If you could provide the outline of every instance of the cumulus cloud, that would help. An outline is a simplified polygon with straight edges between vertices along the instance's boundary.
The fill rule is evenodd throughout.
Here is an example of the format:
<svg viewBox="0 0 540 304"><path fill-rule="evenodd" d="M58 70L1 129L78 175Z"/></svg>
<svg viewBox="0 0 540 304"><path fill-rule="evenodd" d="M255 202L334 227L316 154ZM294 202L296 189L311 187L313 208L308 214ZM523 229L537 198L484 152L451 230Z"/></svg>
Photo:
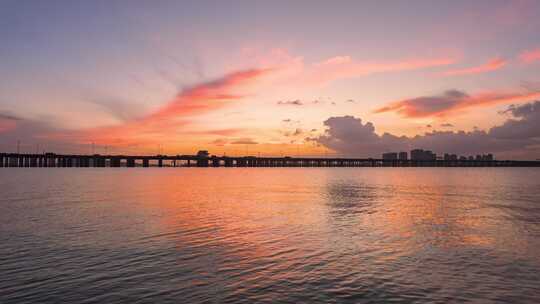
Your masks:
<svg viewBox="0 0 540 304"><path fill-rule="evenodd" d="M477 129L469 132L461 131L456 132L450 131L434 131L412 137L398 136L387 133L378 135L373 124L369 122L363 123L361 119L350 116L332 117L323 122L327 128L324 134L316 138L307 138L347 156L364 157L379 157L382 152L389 151L408 151L414 148L420 148L429 149L439 153L453 153L465 155L483 153L495 153L499 156L506 156L519 155L519 157L532 159L536 158L540 150L540 101L523 105L510 107L508 112L512 117L503 124L484 131Z"/></svg>
<svg viewBox="0 0 540 304"><path fill-rule="evenodd" d="M477 66L467 68L459 69L453 69L442 73L442 75L447 76L469 75L474 74L479 74L493 71L498 70L502 68L507 65L507 61L501 58L493 58L484 64Z"/></svg>
<svg viewBox="0 0 540 304"><path fill-rule="evenodd" d="M474 107L490 106L498 104L516 102L533 99L540 97L540 91L522 93L514 92L493 92L479 93L474 95L470 95L463 91L457 90L449 90L439 95L429 96L424 96L396 101L389 104L374 111L376 113L394 112L403 117L410 118L435 117L444 117Z"/></svg>
<svg viewBox="0 0 540 304"><path fill-rule="evenodd" d="M533 103L529 103L517 106L515 105L510 106L505 112L511 115L513 117L506 121L503 125L494 127L489 131L496 137L506 139L523 140L532 139L530 138L540 139L540 100Z"/></svg>

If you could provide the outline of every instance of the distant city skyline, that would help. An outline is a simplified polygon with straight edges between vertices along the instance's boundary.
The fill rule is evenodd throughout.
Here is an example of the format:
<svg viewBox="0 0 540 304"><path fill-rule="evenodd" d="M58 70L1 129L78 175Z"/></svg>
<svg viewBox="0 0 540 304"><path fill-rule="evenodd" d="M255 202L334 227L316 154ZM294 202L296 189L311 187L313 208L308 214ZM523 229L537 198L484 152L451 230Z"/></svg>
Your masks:
<svg viewBox="0 0 540 304"><path fill-rule="evenodd" d="M338 4L325 1L220 2L210 1L114 1L6 1L0 2L0 151L76 153L151 154L193 154L202 148L221 155L261 155L377 157L388 151L408 151L417 148L458 155L492 154L499 159L540 159L540 26L540 1L460 1L444 2L422 1L343 1Z"/></svg>
<svg viewBox="0 0 540 304"><path fill-rule="evenodd" d="M419 160L424 161L443 160L447 161L468 160L474 160L489 161L494 160L494 156L490 153L484 154L468 155L468 156L448 153L438 154L430 150L418 149L414 149L409 152L404 151L396 152L387 152L383 153L381 158L384 160Z"/></svg>

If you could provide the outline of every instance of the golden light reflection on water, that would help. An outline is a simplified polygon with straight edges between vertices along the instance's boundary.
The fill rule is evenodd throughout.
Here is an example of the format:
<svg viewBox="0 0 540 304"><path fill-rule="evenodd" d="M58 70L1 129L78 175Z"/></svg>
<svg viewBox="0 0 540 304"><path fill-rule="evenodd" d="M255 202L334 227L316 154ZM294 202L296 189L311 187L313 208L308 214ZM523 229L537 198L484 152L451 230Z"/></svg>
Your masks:
<svg viewBox="0 0 540 304"><path fill-rule="evenodd" d="M446 172L444 177L435 170L409 172L405 169L392 171L388 170L319 170L239 169L179 171L174 169L167 169L160 172L152 171L151 176L143 175L127 180L124 189L141 189L133 193L138 206L163 211L162 225L164 230L186 227L196 230L211 227L208 237L226 241L264 245L266 240L283 233L281 241L287 241L287 233L293 233L293 229L313 230L322 235L332 234L332 224L341 220L348 221L345 229L355 229L354 224L367 231L376 231L395 240L397 248L407 254L407 248L415 250L415 244L443 247L463 246L508 246L507 242L517 239L510 234L516 233L499 209L486 206L486 201L497 200L497 191L478 193L478 188L496 188L500 181L489 179L479 182L476 176L465 176ZM354 241L362 240L361 235L354 235ZM256 254L257 248L250 252ZM488 231L499 231L494 234Z"/></svg>
<svg viewBox="0 0 540 304"><path fill-rule="evenodd" d="M0 228L9 238L0 245L2 252L15 252L31 243L32 251L40 253L27 261L54 264L59 258L68 268L68 272L88 262L91 269L104 265L99 275L108 276L113 268L118 278L134 281L149 275L161 283L150 287L165 293L178 291L192 301L223 295L236 299L256 297L272 290L271 299L284 294L301 294L313 301L325 301L342 292L372 295L376 289L382 302L427 294L421 290L430 289L435 298L459 297L459 291L484 281L494 286L513 274L504 265L540 269L537 253L540 248L538 172L518 169L384 168L202 168L141 168L131 169L112 169L20 170L14 178L0 180L5 191L0 206ZM513 289L526 288L537 279L530 277L516 283ZM18 265L24 256L7 260L5 265ZM82 280L81 286L100 283ZM490 294L496 295L500 288L494 288Z"/></svg>
<svg viewBox="0 0 540 304"><path fill-rule="evenodd" d="M456 246L507 247L509 242L517 242L513 233L519 233L497 208L491 208L485 203L497 199L497 191L484 193L476 191L481 188L497 187L498 180L489 179L479 182L475 176L456 175L446 172L444 177L435 170L416 171L398 170L325 170L233 169L227 170L165 169L161 171L151 170L114 183L121 192L108 192L119 200L131 199L130 213L137 209L159 211L160 226L155 229L166 231L188 228L193 231L199 231L198 238L218 240L222 243L250 244L250 250L243 253L263 256L268 254L268 246L272 245L272 240L286 243L297 240L288 236L298 234L301 230L305 237L310 237L310 232L317 234L306 243L289 244L294 247L317 247L328 241L339 247L354 242L358 247L378 237L390 242L399 256L406 255L422 246L449 248ZM117 212L127 212L123 207Z"/></svg>

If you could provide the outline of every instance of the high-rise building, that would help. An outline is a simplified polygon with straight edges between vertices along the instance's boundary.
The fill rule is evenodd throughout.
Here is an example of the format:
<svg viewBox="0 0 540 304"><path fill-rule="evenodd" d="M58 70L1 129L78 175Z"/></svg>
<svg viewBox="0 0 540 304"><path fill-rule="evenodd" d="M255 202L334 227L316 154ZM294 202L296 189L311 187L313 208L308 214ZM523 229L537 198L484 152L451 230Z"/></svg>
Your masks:
<svg viewBox="0 0 540 304"><path fill-rule="evenodd" d="M382 155L382 159L385 160L397 160L398 158L398 154L394 152L389 152L387 153L383 153Z"/></svg>
<svg viewBox="0 0 540 304"><path fill-rule="evenodd" d="M487 155L483 155L482 158L484 160L488 161L492 161L493 159L493 155L491 154L485 154Z"/></svg>
<svg viewBox="0 0 540 304"><path fill-rule="evenodd" d="M423 160L424 152L422 149L413 149L415 150L411 150L410 153L411 160Z"/></svg>
<svg viewBox="0 0 540 304"><path fill-rule="evenodd" d="M399 160L407 160L408 158L408 153L406 152L401 151L403 152L399 152L398 157Z"/></svg>
<svg viewBox="0 0 540 304"><path fill-rule="evenodd" d="M436 160L437 158L436 154L429 150L415 149L410 151L411 160L415 160L430 161Z"/></svg>

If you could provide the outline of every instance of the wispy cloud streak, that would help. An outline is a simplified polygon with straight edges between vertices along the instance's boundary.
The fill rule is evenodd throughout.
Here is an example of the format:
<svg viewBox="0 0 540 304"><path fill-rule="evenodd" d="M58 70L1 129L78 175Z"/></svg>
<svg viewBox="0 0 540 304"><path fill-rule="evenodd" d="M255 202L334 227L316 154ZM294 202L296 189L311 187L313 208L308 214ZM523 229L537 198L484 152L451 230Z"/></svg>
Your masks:
<svg viewBox="0 0 540 304"><path fill-rule="evenodd" d="M495 71L500 69L507 65L507 61L501 58L493 58L484 64L477 66L467 68L459 69L448 70L448 71L442 73L443 76L451 76L468 75L485 73Z"/></svg>
<svg viewBox="0 0 540 304"><path fill-rule="evenodd" d="M460 111L475 107L490 106L498 104L513 103L522 101L526 101L540 97L540 92L517 93L515 92L506 93L502 92L490 92L471 95L459 90L449 90L440 95L430 96L424 96L392 102L383 107L376 109L374 113L394 112L403 117L410 118L437 117L444 117Z"/></svg>
<svg viewBox="0 0 540 304"><path fill-rule="evenodd" d="M135 143L140 144L159 142L169 137L184 134L188 134L193 131L186 128L191 122L192 117L214 111L222 108L245 97L240 91L271 71L267 69L251 69L232 73L216 80L199 84L183 90L172 100L156 111L140 118L126 122L122 124L75 131L63 131L46 135L52 139L63 139L78 142L85 142L92 141L97 143L110 145ZM234 130L211 131L209 135L234 133ZM203 130L197 133L202 134Z"/></svg>

